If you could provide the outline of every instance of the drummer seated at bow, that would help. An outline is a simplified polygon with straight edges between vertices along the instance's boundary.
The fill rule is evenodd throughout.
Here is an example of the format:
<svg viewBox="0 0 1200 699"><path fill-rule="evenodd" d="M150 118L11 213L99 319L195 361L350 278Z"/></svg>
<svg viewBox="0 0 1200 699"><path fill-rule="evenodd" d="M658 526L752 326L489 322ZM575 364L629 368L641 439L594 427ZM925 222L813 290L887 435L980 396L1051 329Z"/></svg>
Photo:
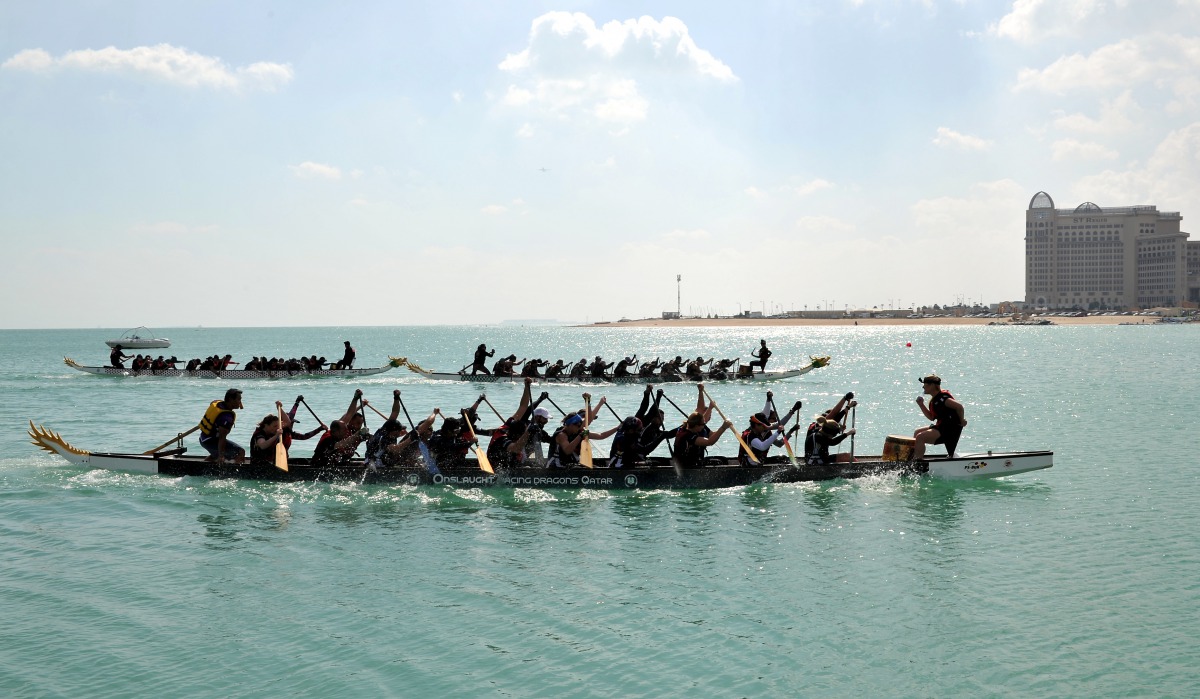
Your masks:
<svg viewBox="0 0 1200 699"><path fill-rule="evenodd" d="M849 453L830 455L830 448L838 445L847 438L856 434L856 429L845 429L843 424L848 410L856 406L853 392L848 392L834 407L817 416L807 429L805 444L805 463L812 465L821 465L839 462L854 462L853 456Z"/></svg>

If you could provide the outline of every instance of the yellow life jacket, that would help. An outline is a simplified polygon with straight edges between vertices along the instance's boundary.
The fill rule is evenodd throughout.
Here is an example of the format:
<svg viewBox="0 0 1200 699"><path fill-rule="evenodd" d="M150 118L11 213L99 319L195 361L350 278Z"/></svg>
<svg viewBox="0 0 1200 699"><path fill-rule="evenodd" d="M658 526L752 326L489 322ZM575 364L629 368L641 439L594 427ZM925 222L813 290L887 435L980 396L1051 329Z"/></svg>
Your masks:
<svg viewBox="0 0 1200 699"><path fill-rule="evenodd" d="M223 401L218 400L211 403L200 422L200 427L201 433L205 436L213 436L216 422L223 413L229 413L232 417L230 424L231 429L236 420L236 413L224 406Z"/></svg>

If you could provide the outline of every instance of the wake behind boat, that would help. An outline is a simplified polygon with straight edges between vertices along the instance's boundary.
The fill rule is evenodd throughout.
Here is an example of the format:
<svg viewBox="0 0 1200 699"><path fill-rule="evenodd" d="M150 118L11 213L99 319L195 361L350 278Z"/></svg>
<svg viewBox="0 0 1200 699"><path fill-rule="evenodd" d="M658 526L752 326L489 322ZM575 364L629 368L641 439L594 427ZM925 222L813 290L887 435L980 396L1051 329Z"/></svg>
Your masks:
<svg viewBox="0 0 1200 699"><path fill-rule="evenodd" d="M63 362L68 366L79 371L96 375L120 377L144 377L167 378L173 377L238 380L247 379L276 379L337 377L344 378L369 376L382 373L401 366L408 366L407 360L402 357L390 357L390 361L383 366L357 369L318 369L314 370L294 369L262 370L230 369L199 369L191 370L174 368L134 370L130 368L106 366L83 366L67 356Z"/></svg>
<svg viewBox="0 0 1200 699"><path fill-rule="evenodd" d="M305 458L290 459L287 472L270 465L219 463L184 454L186 447L145 454L91 452L73 447L55 432L30 423L29 433L33 444L78 466L125 472L181 477L229 478L251 480L343 482L421 486L532 488L627 489L710 489L772 483L809 482L887 474L924 475L953 480L973 480L1000 477L1053 467L1053 451L992 452L908 461L886 460L884 455L860 457L857 461L817 465L793 464L785 457L771 457L759 466L741 466L735 457L707 456L701 468L680 469L665 457L651 457L642 468L610 468L606 459L597 458L593 467L550 468L540 467L497 468L495 473L483 472L473 458L440 465L435 474L421 466L403 466L372 469L359 459L337 467L316 468Z"/></svg>

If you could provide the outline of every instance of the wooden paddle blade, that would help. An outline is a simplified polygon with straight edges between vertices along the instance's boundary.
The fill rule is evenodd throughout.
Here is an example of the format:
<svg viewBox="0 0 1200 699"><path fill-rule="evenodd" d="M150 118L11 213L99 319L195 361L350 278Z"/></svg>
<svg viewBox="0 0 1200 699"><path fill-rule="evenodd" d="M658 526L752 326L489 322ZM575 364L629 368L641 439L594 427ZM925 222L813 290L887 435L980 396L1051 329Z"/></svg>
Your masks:
<svg viewBox="0 0 1200 699"><path fill-rule="evenodd" d="M580 445L580 463L587 468L593 468L593 459L592 446L589 439L585 438Z"/></svg>
<svg viewBox="0 0 1200 699"><path fill-rule="evenodd" d="M732 428L733 433L741 447L745 452L750 462L757 465L761 463L740 434L735 428ZM723 421L727 423L728 419L713 400L712 405L717 411Z"/></svg>
<svg viewBox="0 0 1200 699"><path fill-rule="evenodd" d="M279 408L279 440L276 445L275 454L275 466L282 471L288 472L288 453L283 441L283 413L282 408Z"/></svg>
<svg viewBox="0 0 1200 699"><path fill-rule="evenodd" d="M474 451L481 470L490 474L494 474L494 470L484 450L476 445Z"/></svg>

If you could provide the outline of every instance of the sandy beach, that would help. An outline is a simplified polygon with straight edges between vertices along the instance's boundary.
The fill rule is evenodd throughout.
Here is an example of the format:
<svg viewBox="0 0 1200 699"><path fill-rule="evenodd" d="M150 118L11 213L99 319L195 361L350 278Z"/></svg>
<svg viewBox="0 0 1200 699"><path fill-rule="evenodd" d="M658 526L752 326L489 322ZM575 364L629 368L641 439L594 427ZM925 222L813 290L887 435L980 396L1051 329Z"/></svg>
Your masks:
<svg viewBox="0 0 1200 699"><path fill-rule="evenodd" d="M594 323L586 327L669 327L680 328L703 327L758 327L781 326L856 326L931 325L987 325L994 322L1007 324L1007 319L940 317L915 319L903 318L841 318L837 319L795 318L688 318L674 320L650 319ZM1123 323L1135 323L1154 324L1158 318L1150 316L1108 316L1090 315L1082 317L1067 317L1057 316L1049 318L1055 325L1117 325Z"/></svg>

